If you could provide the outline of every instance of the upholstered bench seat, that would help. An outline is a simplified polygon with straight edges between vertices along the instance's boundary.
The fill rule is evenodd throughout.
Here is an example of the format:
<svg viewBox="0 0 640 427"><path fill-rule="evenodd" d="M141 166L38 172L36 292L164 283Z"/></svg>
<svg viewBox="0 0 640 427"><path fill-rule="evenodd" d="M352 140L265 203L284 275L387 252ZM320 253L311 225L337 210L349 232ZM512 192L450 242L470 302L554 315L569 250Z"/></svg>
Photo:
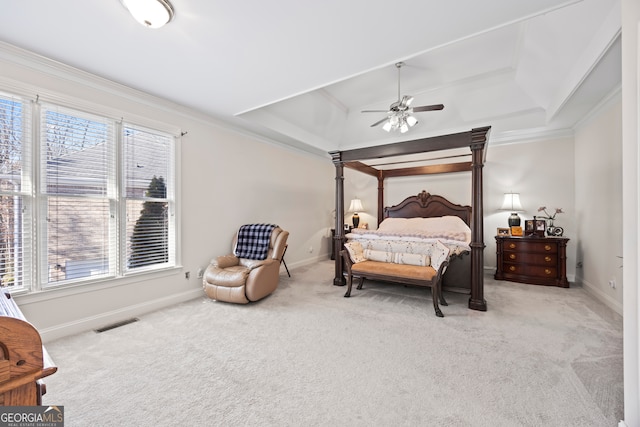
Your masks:
<svg viewBox="0 0 640 427"><path fill-rule="evenodd" d="M414 279L430 281L437 275L437 271L430 266L421 266L409 265L372 261L367 260L353 265L351 269L353 275L366 274L395 277L399 279Z"/></svg>
<svg viewBox="0 0 640 427"><path fill-rule="evenodd" d="M447 305L442 295L441 286L442 278L449 262L449 249L439 241L435 241L429 248L428 252L423 254L400 253L364 250L359 242L349 242L344 245L345 249L341 253L346 268L347 282L347 290L344 296L350 298L354 276L359 279L357 289L362 289L364 279L385 281L432 288L431 289L433 304L436 316L443 317L439 304Z"/></svg>

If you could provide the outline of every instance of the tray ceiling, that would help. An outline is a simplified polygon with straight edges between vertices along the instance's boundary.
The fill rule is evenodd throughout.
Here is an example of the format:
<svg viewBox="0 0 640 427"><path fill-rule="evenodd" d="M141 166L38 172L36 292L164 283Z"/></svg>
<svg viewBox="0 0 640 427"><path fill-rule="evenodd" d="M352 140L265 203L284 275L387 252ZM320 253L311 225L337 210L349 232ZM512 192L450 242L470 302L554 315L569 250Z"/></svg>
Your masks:
<svg viewBox="0 0 640 427"><path fill-rule="evenodd" d="M35 10L29 2L0 0L0 40L46 57L200 111L234 127L280 142L318 153L432 136L483 126L492 126L492 141L559 132L569 132L592 111L619 90L621 78L620 33L620 2L608 0L556 1L499 0L444 2L410 0L394 3L378 0L329 0L311 3L289 0L230 2L203 0L171 0L176 12L174 20L161 29L146 29L134 21L118 0L95 2L76 0L40 2ZM386 115L359 112L364 109L387 109L397 97L397 72L394 63L404 61L401 78L402 93L415 96L414 105L444 103L445 110L417 113L419 123L406 134L388 133L370 125Z"/></svg>

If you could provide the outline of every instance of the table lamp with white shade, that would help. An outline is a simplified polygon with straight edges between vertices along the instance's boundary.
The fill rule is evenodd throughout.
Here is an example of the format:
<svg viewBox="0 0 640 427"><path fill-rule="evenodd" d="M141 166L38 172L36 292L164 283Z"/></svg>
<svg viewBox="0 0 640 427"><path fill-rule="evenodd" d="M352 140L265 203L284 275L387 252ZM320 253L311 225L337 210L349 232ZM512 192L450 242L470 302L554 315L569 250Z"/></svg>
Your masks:
<svg viewBox="0 0 640 427"><path fill-rule="evenodd" d="M354 228L358 228L359 222L359 217L358 212L362 212L364 209L361 201L359 198L355 198L351 200L350 206L348 211L353 212L352 223Z"/></svg>
<svg viewBox="0 0 640 427"><path fill-rule="evenodd" d="M503 203L500 209L505 210L511 211L511 215L509 216L508 223L510 227L515 226L520 226L521 222L521 218L518 216L517 212L523 210L520 200L520 196L519 193L504 193Z"/></svg>

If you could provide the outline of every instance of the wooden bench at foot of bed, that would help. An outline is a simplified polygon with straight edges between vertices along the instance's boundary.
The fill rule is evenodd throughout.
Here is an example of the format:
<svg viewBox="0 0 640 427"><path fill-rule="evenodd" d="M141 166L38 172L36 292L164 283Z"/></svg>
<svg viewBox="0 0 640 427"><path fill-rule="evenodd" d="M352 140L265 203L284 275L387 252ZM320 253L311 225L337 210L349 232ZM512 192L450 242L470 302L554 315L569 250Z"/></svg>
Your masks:
<svg viewBox="0 0 640 427"><path fill-rule="evenodd" d="M445 306L448 305L443 296L441 288L442 282L442 277L448 265L448 260L441 263L437 271L432 266L421 266L374 261L368 260L356 263L352 262L348 252L344 250L340 252L346 268L347 282L347 290L344 297L350 297L351 293L353 278L355 277L359 279L357 289L362 289L364 279L385 281L431 288L432 297L435 313L437 317L445 317L439 307L439 303Z"/></svg>

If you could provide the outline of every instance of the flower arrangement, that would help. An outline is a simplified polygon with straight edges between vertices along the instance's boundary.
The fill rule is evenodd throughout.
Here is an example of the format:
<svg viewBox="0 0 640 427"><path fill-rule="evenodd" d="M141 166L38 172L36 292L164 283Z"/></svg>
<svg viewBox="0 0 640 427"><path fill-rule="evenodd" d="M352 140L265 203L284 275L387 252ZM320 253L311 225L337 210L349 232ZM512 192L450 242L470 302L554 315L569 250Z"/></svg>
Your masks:
<svg viewBox="0 0 640 427"><path fill-rule="evenodd" d="M556 215L560 213L564 213L561 208L555 208L555 212L552 215L548 213L545 206L538 208L538 212L543 212L547 215L545 216L540 216L537 218L542 218L547 219L552 221L555 219Z"/></svg>

